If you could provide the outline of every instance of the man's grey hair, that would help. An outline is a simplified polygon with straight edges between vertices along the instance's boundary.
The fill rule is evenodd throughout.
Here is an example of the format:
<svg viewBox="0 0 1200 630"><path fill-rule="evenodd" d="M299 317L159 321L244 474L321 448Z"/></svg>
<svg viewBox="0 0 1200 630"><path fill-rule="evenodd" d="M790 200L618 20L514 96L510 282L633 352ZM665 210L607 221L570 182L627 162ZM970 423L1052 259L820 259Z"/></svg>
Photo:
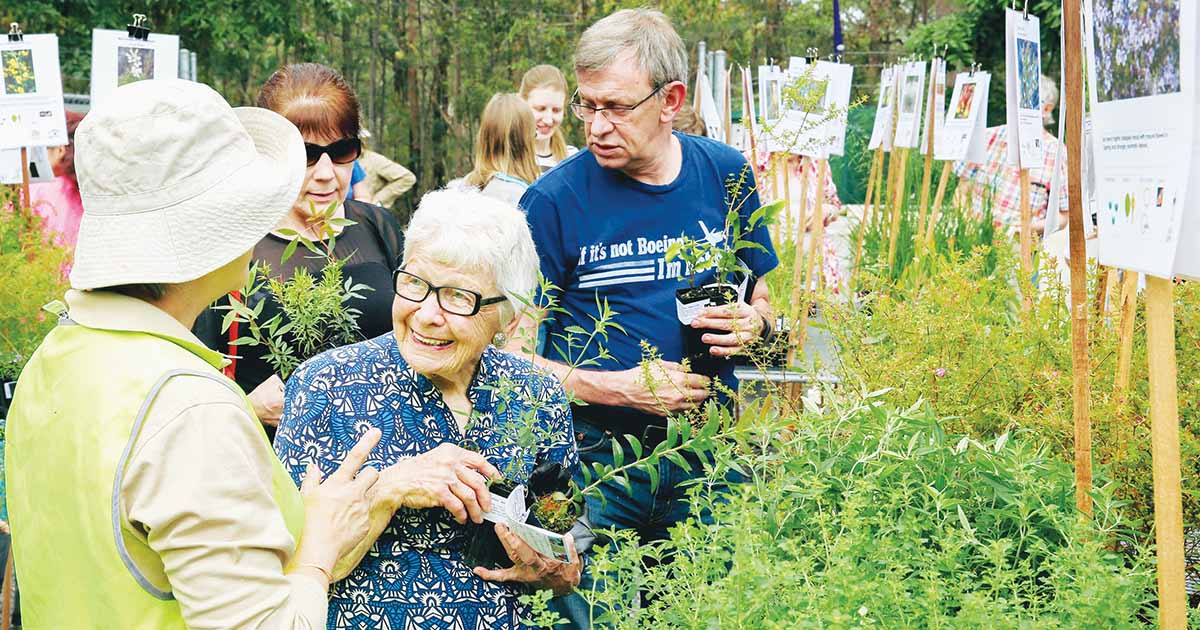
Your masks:
<svg viewBox="0 0 1200 630"><path fill-rule="evenodd" d="M423 196L405 232L403 265L416 258L447 266L468 274L478 274L481 284L493 283L509 300L500 304L501 326L507 325L532 298L537 287L538 257L525 214L515 206L472 190L457 188L448 188L429 192Z"/></svg>
<svg viewBox="0 0 1200 630"><path fill-rule="evenodd" d="M1046 75L1040 75L1039 88L1041 102L1043 106L1043 125L1048 126L1054 123L1054 119L1052 113L1044 111L1045 106L1049 104L1051 111L1059 102L1059 90L1054 80Z"/></svg>
<svg viewBox="0 0 1200 630"><path fill-rule="evenodd" d="M641 8L617 11L593 24L582 34L575 50L574 65L577 74L581 72L595 72L605 69L622 53L631 50L636 61L647 75L652 86L661 86L672 81L688 82L688 56L685 46L666 15L657 10Z"/></svg>

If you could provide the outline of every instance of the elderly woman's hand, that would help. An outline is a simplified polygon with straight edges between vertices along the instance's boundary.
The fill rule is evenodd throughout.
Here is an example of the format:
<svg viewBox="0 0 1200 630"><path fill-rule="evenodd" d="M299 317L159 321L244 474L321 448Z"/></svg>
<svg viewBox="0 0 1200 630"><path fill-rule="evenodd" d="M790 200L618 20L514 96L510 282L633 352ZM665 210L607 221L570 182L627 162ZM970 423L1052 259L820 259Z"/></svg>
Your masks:
<svg viewBox="0 0 1200 630"><path fill-rule="evenodd" d="M528 583L540 589L549 589L557 596L567 594L579 584L582 570L582 561L576 550L571 534L565 534L564 542L570 562L561 562L541 555L533 549L508 528L501 524L496 524L494 529L514 565L510 568L492 570L481 567L474 568L474 573L482 579L497 582L517 582Z"/></svg>
<svg viewBox="0 0 1200 630"><path fill-rule="evenodd" d="M499 471L480 454L449 443L444 443L427 452L398 462L382 471L382 482L395 506L416 509L443 507L462 525L469 519L478 524L483 522L482 514L490 509L490 494L486 480L501 477Z"/></svg>
<svg viewBox="0 0 1200 630"><path fill-rule="evenodd" d="M361 469L371 451L381 438L381 432L374 428L367 431L346 456L338 469L322 482L319 468L310 464L300 489L305 502L305 520L303 533L294 563L298 566L316 566L331 575L336 562L351 551L368 534L370 501L368 492L377 481L379 474L374 468Z"/></svg>

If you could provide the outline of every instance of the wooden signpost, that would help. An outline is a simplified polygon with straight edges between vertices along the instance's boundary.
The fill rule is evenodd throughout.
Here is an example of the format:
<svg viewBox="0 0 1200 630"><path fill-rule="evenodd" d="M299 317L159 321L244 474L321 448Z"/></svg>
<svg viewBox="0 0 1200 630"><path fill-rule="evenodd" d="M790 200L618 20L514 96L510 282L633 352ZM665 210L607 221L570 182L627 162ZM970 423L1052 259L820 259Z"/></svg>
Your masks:
<svg viewBox="0 0 1200 630"><path fill-rule="evenodd" d="M944 63L935 57L931 65L926 111L926 136L924 169L921 188L919 216L914 238L918 242L922 241L928 215L933 168L937 113L941 109L943 104L938 101L938 83L939 63ZM944 91L944 82L942 87Z"/></svg>
<svg viewBox="0 0 1200 630"><path fill-rule="evenodd" d="M789 336L789 344L785 365L790 366L794 364L796 353L802 349L806 338L806 330L809 306L807 291L808 281L803 277L804 265L804 232L800 231L795 241L795 249L794 253L790 320L793 324ZM806 218L808 178L807 157L801 157L801 191L799 221L802 226L806 224Z"/></svg>
<svg viewBox="0 0 1200 630"><path fill-rule="evenodd" d="M1121 312L1119 328L1119 342L1118 365L1115 381L1115 389L1118 395L1123 398L1128 388L1132 359L1133 333L1136 316L1138 273L1130 270L1125 270L1122 277L1119 303Z"/></svg>
<svg viewBox="0 0 1200 630"><path fill-rule="evenodd" d="M20 158L22 175L22 179L19 202L24 210L32 210L32 204L30 186L30 177L28 148L23 146L20 150Z"/></svg>
<svg viewBox="0 0 1200 630"><path fill-rule="evenodd" d="M875 212L877 205L872 203L872 196L877 194L878 187L876 179L882 177L884 153L882 148L877 148L873 157L869 174L867 188L862 213L851 271L852 273L857 268L861 258L866 232L875 224Z"/></svg>

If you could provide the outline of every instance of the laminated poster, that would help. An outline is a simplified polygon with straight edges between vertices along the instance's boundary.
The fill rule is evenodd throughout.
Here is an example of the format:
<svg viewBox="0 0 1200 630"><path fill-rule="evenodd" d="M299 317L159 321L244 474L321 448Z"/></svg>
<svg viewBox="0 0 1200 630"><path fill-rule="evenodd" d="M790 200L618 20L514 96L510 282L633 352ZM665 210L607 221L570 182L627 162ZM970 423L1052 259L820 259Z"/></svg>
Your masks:
<svg viewBox="0 0 1200 630"><path fill-rule="evenodd" d="M55 34L24 35L23 42L0 41L0 131L0 149L43 146L62 146L68 143L58 52L58 40Z"/></svg>
<svg viewBox="0 0 1200 630"><path fill-rule="evenodd" d="M936 143L939 137L944 135L945 107L945 96L947 80L945 60L934 58L932 62L931 79L933 87L933 100L935 156L936 154ZM928 140L929 128L927 120L921 124L920 154L925 155L928 151Z"/></svg>
<svg viewBox="0 0 1200 630"><path fill-rule="evenodd" d="M871 135L868 145L868 150L875 150L882 147L885 151L890 151L891 147L892 127L892 102L894 93L892 75L894 71L892 67L886 67L881 71L879 93L876 112Z"/></svg>
<svg viewBox="0 0 1200 630"><path fill-rule="evenodd" d="M923 61L907 63L903 68L899 90L899 113L896 124L895 146L903 148L916 148L918 144L920 135L920 124L924 107L924 103L927 99L925 92L925 65Z"/></svg>
<svg viewBox="0 0 1200 630"><path fill-rule="evenodd" d="M1196 140L1196 54L1197 4L1180 0L1144 0L1136 4L1120 0L1091 0L1088 29L1092 37L1088 47L1089 95L1093 130L1092 144L1100 229L1098 253L1100 263L1161 277L1200 275L1200 207L1200 179L1192 153Z"/></svg>
<svg viewBox="0 0 1200 630"><path fill-rule="evenodd" d="M853 72L853 65L823 61L817 61L814 75L824 80L823 95L821 103L822 109L827 111L831 108L836 110L836 116L831 117L825 124L821 136L827 139L827 145L823 152L825 157L832 155L844 155L848 108L851 95Z"/></svg>
<svg viewBox="0 0 1200 630"><path fill-rule="evenodd" d="M151 33L146 41L130 38L126 31L99 29L93 29L91 79L91 102L93 106L101 101L117 87L142 80L178 78L179 48L179 36Z"/></svg>
<svg viewBox="0 0 1200 630"><path fill-rule="evenodd" d="M983 163L986 159L986 126L988 95L991 77L989 73L979 71L972 73L962 72L957 75L945 123L940 137L935 137L935 159L940 160L966 161L974 163Z"/></svg>
<svg viewBox="0 0 1200 630"><path fill-rule="evenodd" d="M53 181L54 177L52 165L49 159L46 147L37 146L29 148L27 153L29 162L30 183L41 183ZM5 149L0 151L0 184L21 185L23 176L19 149Z"/></svg>
<svg viewBox="0 0 1200 630"><path fill-rule="evenodd" d="M758 67L759 88L758 97L760 127L756 136L759 146L759 151L770 153L784 150L784 146L776 140L775 129L779 124L782 117L782 88L785 80L785 76L778 66L763 65Z"/></svg>
<svg viewBox="0 0 1200 630"><path fill-rule="evenodd" d="M1036 17L1006 8L1006 91L1008 142L1008 163L1020 169L1039 168L1044 164L1043 132L1040 91L1040 25Z"/></svg>

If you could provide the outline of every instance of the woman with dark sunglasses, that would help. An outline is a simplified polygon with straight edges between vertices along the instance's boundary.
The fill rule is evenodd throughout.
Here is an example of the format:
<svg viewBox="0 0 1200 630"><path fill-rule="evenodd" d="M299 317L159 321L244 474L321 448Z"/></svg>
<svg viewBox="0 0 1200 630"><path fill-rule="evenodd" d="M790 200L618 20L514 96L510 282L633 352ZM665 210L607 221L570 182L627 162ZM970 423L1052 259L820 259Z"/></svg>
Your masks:
<svg viewBox="0 0 1200 630"><path fill-rule="evenodd" d="M326 260L311 255L302 246L284 262L283 253L299 234L312 241L321 240L322 230L312 219L334 205L333 218L353 220L353 225L333 228L336 234L333 256L344 263L343 276L372 289L357 292L361 297L351 298L347 306L360 311L355 334L335 341L337 346L372 338L391 330L392 279L403 245L403 232L394 217L383 208L348 198L354 164L361 154L359 106L355 93L336 71L321 64L305 63L285 66L268 78L257 98L257 105L278 112L298 127L306 144L307 170L300 196L282 222L254 248L254 261L269 266L272 277L287 281L302 267L320 279ZM262 346L229 346L238 334L220 330L223 311L214 310L197 324L196 334L217 349L241 356L227 371L247 393L256 412L272 435L282 412L284 379L266 359ZM266 301L257 321L266 323L282 309L265 288L255 294L242 297L251 309Z"/></svg>

